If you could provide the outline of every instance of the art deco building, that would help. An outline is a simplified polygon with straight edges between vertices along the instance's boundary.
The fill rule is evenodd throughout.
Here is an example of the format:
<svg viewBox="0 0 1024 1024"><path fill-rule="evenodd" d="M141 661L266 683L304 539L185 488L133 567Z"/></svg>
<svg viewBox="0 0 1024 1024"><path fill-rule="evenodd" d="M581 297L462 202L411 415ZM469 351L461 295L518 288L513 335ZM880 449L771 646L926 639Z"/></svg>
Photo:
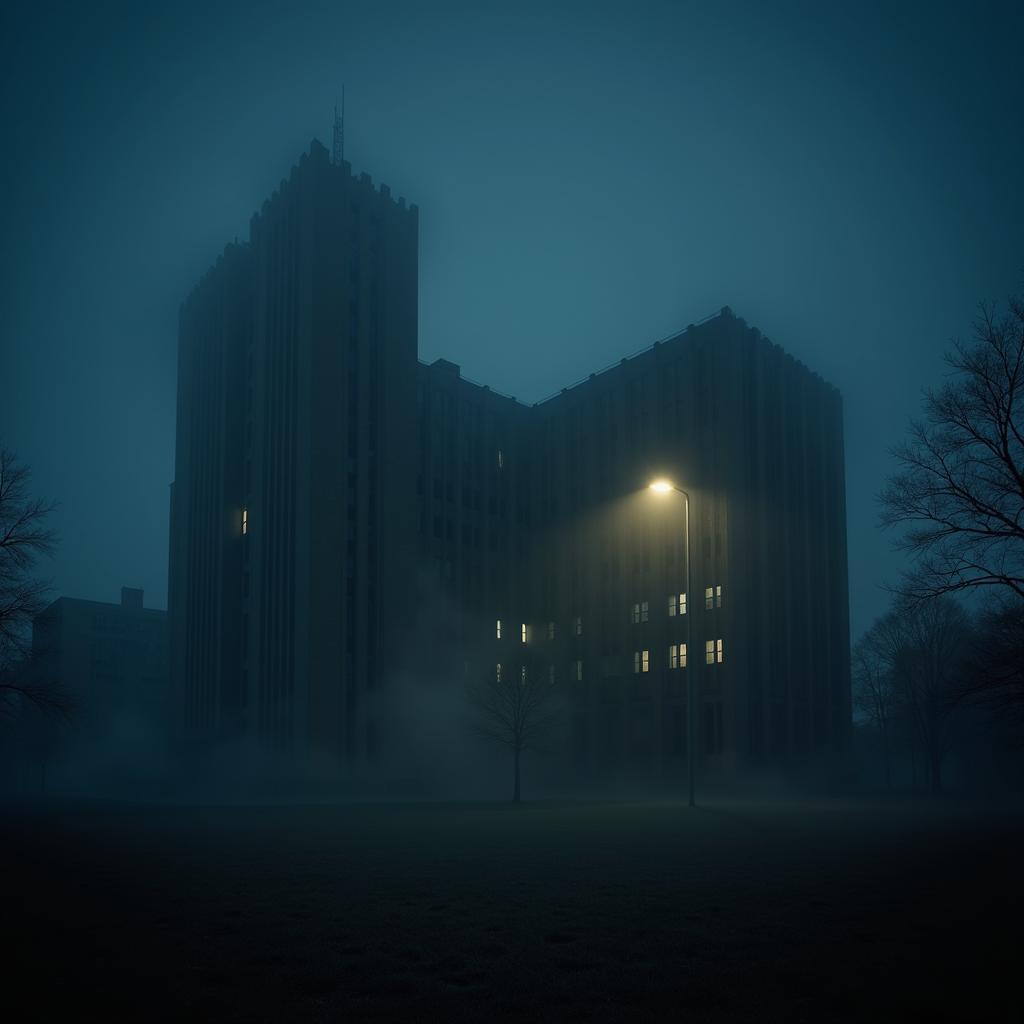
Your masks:
<svg viewBox="0 0 1024 1024"><path fill-rule="evenodd" d="M184 303L180 316L176 467L172 495L169 599L173 675L183 736L196 740L249 736L283 753L298 751L329 764L373 758L379 734L371 699L387 666L382 657L402 644L396 618L381 611L408 603L409 569L416 557L414 414L417 364L417 209L332 161L316 142L251 222L249 243L229 247Z"/></svg>
<svg viewBox="0 0 1024 1024"><path fill-rule="evenodd" d="M763 767L805 765L842 751L850 719L842 399L834 389L727 310L540 403L530 406L464 379L454 363L417 361L417 211L314 145L252 222L249 243L231 246L188 298L181 311L176 476L172 491L170 596L172 667L183 737L196 741L247 736L312 766L366 772L404 741L393 699L403 686L504 671L540 673L565 696L560 758L566 778L594 786L616 777L672 778L686 762L686 682L696 693L694 731L701 770L730 777ZM651 494L645 486L654 475L668 476L690 494L690 591L685 586L683 496Z"/></svg>
<svg viewBox="0 0 1024 1024"><path fill-rule="evenodd" d="M529 408L459 378L457 368L443 361L421 369L420 543L463 616L451 649L474 672L540 672L567 693L568 714L562 745L575 782L585 785L622 777L672 778L684 772L688 734L686 686L691 679L696 693L694 733L701 770L727 778L775 767L807 771L842 752L850 721L848 619L842 405L837 391L727 310ZM684 500L678 493L652 494L646 484L659 477L673 480L690 494L690 593L686 587Z"/></svg>

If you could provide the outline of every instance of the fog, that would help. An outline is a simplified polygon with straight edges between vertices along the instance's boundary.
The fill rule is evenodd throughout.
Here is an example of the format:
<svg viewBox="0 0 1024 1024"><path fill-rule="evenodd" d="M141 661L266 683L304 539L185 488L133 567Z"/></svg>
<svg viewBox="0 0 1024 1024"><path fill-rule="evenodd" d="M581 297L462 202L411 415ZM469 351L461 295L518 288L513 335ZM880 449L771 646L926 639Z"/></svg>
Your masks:
<svg viewBox="0 0 1024 1024"><path fill-rule="evenodd" d="M845 405L853 636L869 625L900 567L876 523L874 500L891 465L886 453L918 410L920 389L943 379L941 353L952 337L968 334L977 301L1003 299L1018 286L1021 268L1014 227L1022 223L1019 116L1024 89L1015 59L1022 18L1016 5L877 5L733 4L557 5L265 4L16 6L7 12L0 69L6 159L0 169L5 204L0 259L4 380L0 436L32 467L39 492L59 501L60 552L52 567L55 593L111 601L125 583L166 594L168 499L172 470L177 305L228 240L247 236L248 220L314 136L328 144L333 104L346 87L346 158L421 207L420 352L452 359L470 376L531 403L727 304L842 391Z"/></svg>
<svg viewBox="0 0 1024 1024"><path fill-rule="evenodd" d="M1014 548L982 590L916 602L893 594L910 561L880 524L880 497L926 390L953 379L943 353L976 330L979 305L1022 295L1024 6L1010 3L610 2L186 2L9 4L0 38L0 809L11 1003L38 1019L277 1021L378 1020L1019 1020L1024 704L1020 473L997 505ZM244 659L258 619L247 557L262 526L232 502L233 575L216 562L188 627L203 686L173 694L166 633L171 492L175 471L179 312L186 296L317 139L330 148L333 109L345 90L345 160L418 208L418 354L530 406L722 311L720 339L772 357L768 338L842 394L849 606L837 536L841 474L805 467L839 437L833 394L811 375L722 409L759 410L730 452L769 451L747 480L686 481L699 501L747 519L739 566L709 511L694 559L730 575L691 579L688 495L683 578L679 502L652 513L641 484L560 523L593 558L572 594L600 586L623 606L587 622L587 675L566 620L533 659L511 608L515 663L496 664L492 611L459 603L425 568L401 593L360 590L358 659L355 620L356 534L356 458L322 490L339 504L329 553L305 551L297 619L324 592L335 601L317 621L316 684L279 694L314 659L281 655L263 677ZM517 494L474 542L493 595L519 569ZM52 598L116 603L120 587L145 589L114 610L85 610L55 657L28 627ZM31 471L29 492L57 533L14 551L7 453ZM543 669L545 687L522 734L487 735L488 715L519 716ZM217 706L218 743L188 733L223 678L237 688ZM627 452L638 472L669 473L680 452ZM102 681L91 693L39 689L51 674ZM687 377L672 407L675 424L706 398ZM757 619L733 614L732 596L756 577ZM813 416L764 411L817 389ZM613 519L636 546L599 550ZM252 348L232 402L252 401ZM1021 447L1017 426L1002 432L1005 461ZM221 645L214 656L194 638L207 627ZM359 365L355 326L343 358Z"/></svg>

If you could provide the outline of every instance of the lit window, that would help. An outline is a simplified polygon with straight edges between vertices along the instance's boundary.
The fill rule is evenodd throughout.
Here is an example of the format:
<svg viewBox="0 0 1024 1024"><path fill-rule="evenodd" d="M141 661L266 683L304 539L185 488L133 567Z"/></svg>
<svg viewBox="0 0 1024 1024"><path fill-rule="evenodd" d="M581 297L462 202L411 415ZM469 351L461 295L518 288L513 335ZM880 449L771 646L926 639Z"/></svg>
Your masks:
<svg viewBox="0 0 1024 1024"><path fill-rule="evenodd" d="M502 679L502 668L501 663L497 663L496 668L496 682L500 683Z"/></svg>
<svg viewBox="0 0 1024 1024"><path fill-rule="evenodd" d="M714 664L715 658L715 642L712 640L706 640L706 664Z"/></svg>
<svg viewBox="0 0 1024 1024"><path fill-rule="evenodd" d="M247 508L243 506L242 510L241 521L241 529L242 535L247 535Z"/></svg>
<svg viewBox="0 0 1024 1024"><path fill-rule="evenodd" d="M675 593L668 596L668 613L670 617L674 617L677 615L678 603L678 597Z"/></svg>
<svg viewBox="0 0 1024 1024"><path fill-rule="evenodd" d="M636 625L640 620L640 604L635 602L632 606L631 615L631 622Z"/></svg>
<svg viewBox="0 0 1024 1024"><path fill-rule="evenodd" d="M530 630L528 624L524 623L521 626L521 641L524 645L529 642Z"/></svg>
<svg viewBox="0 0 1024 1024"><path fill-rule="evenodd" d="M582 623L582 616L575 616L573 622L573 631L575 636L582 636L582 632L583 628Z"/></svg>
<svg viewBox="0 0 1024 1024"><path fill-rule="evenodd" d="M554 621L549 621L547 634L549 640L555 640L555 625Z"/></svg>
<svg viewBox="0 0 1024 1024"><path fill-rule="evenodd" d="M723 640L719 638L716 642L716 662L720 664L723 662Z"/></svg>
<svg viewBox="0 0 1024 1024"><path fill-rule="evenodd" d="M575 660L575 677L577 681L581 681L583 678L583 660Z"/></svg>
<svg viewBox="0 0 1024 1024"><path fill-rule="evenodd" d="M714 592L711 586L705 588L705 610L711 610L714 606Z"/></svg>
<svg viewBox="0 0 1024 1024"><path fill-rule="evenodd" d="M642 601L640 607L640 621L645 622L649 621L649 606L647 601Z"/></svg>
<svg viewBox="0 0 1024 1024"><path fill-rule="evenodd" d="M679 615L687 615L687 597L686 593L681 593L679 596Z"/></svg>
<svg viewBox="0 0 1024 1024"><path fill-rule="evenodd" d="M716 585L715 590L715 607L720 608L722 604L722 585Z"/></svg>
<svg viewBox="0 0 1024 1024"><path fill-rule="evenodd" d="M555 668L555 664L549 664L549 684L554 686L556 679Z"/></svg>
<svg viewBox="0 0 1024 1024"><path fill-rule="evenodd" d="M686 668L686 644L674 644L670 646L670 668Z"/></svg>
<svg viewBox="0 0 1024 1024"><path fill-rule="evenodd" d="M502 639L502 620L498 619L496 621L496 639Z"/></svg>
<svg viewBox="0 0 1024 1024"><path fill-rule="evenodd" d="M641 669L643 673L649 672L649 651L647 650L642 651L641 664L642 668Z"/></svg>

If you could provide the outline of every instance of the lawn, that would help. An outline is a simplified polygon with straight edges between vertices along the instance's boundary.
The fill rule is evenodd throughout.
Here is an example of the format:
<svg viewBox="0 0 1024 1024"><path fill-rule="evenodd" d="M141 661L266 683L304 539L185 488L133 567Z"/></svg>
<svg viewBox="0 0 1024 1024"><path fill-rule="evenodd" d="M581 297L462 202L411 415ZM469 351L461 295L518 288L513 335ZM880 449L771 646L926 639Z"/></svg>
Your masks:
<svg viewBox="0 0 1024 1024"><path fill-rule="evenodd" d="M670 802L540 804L359 804L205 807L74 804L4 807L5 932L17 949L5 957L5 1004L26 998L12 1021L65 1019L266 1021L424 1019L824 1021L912 1020L1021 1021L1024 1005L1019 978L1024 837L1020 816L952 804L844 803L718 804L695 810Z"/></svg>

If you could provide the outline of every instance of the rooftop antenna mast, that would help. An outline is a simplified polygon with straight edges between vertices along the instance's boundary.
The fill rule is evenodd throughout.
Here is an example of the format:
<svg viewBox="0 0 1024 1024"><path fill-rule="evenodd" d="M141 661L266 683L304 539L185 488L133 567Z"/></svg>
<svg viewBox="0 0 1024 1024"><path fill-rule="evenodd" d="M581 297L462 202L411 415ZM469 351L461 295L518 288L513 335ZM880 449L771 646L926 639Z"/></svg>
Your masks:
<svg viewBox="0 0 1024 1024"><path fill-rule="evenodd" d="M345 95L343 86L342 92L340 114L337 101L334 110L333 140L332 157L334 165L341 166L344 159L344 117Z"/></svg>

